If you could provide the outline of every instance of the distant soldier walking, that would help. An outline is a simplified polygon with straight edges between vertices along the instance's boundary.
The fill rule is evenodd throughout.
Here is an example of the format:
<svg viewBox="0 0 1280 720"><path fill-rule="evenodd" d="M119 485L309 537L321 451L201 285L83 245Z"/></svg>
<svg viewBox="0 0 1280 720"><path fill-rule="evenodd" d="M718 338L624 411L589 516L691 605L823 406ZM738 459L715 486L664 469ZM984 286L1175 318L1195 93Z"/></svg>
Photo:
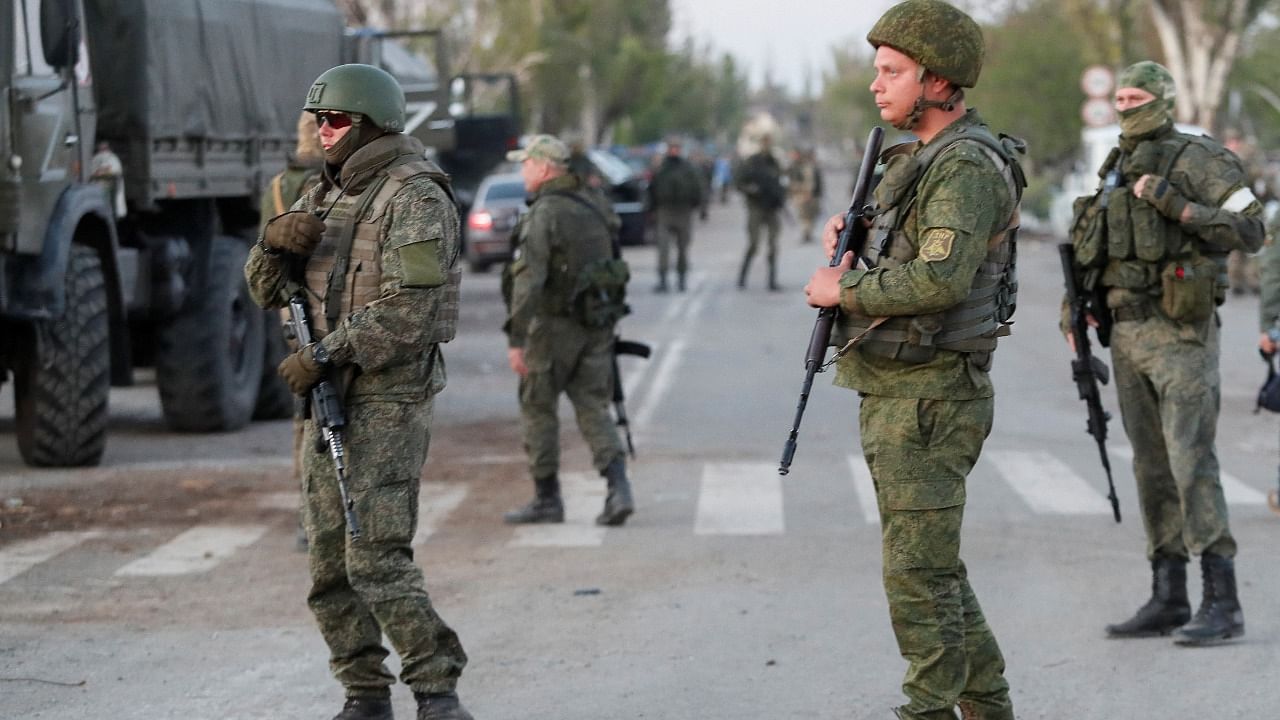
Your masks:
<svg viewBox="0 0 1280 720"><path fill-rule="evenodd" d="M904 720L954 720L957 706L966 720L1013 720L1003 654L971 587L960 551L967 480L993 424L994 392L989 373L997 343L1016 305L1014 246L1023 176L1017 160L1022 145L1010 139L997 139L974 110L964 107L964 89L976 85L985 49L980 28L969 16L941 0L908 0L887 10L867 36L875 52L873 91L882 119L920 139L885 150L888 165L875 192L875 226L870 230L869 269L852 268L852 252L837 266L817 269L805 290L811 306L840 308L839 333L856 343L839 361L835 383L861 394L860 428L863 451L873 477L882 525L883 578L893 630L908 668L902 688L909 701L895 711ZM829 256L833 254L844 215L836 215L827 224L822 235Z"/></svg>
<svg viewBox="0 0 1280 720"><path fill-rule="evenodd" d="M782 169L772 152L772 137L766 134L759 138L759 150L745 160L735 174L737 188L745 195L748 207L748 243L738 277L738 288L745 288L751 263L759 248L762 232L766 234L768 271L768 290L777 291L780 287L777 282L777 241L779 233L779 214L785 202L785 190L782 183Z"/></svg>
<svg viewBox="0 0 1280 720"><path fill-rule="evenodd" d="M1227 254L1232 250L1256 251L1263 242L1262 206L1253 194L1238 159L1209 137L1187 135L1174 129L1175 82L1166 68L1146 60L1126 68L1118 78L1114 104L1120 116L1121 141L1098 174L1116 177L1115 188L1106 192L1105 233L1078 232L1073 238L1080 277L1105 291L1105 303L1112 320L1111 349L1123 425L1134 452L1133 465L1153 576L1151 597L1130 619L1106 627L1110 637L1125 638L1174 633L1177 644L1199 645L1243 635L1245 625L1237 594L1233 559L1238 548L1230 530L1214 443L1220 402L1218 305L1225 299ZM1203 601L1193 619L1187 594L1186 567L1190 555L1201 555ZM1075 339L1065 321L1062 329L1072 345Z"/></svg>
<svg viewBox="0 0 1280 720"><path fill-rule="evenodd" d="M688 270L688 251L692 238L692 219L694 211L703 205L705 199L702 174L699 169L681 155L682 144L679 138L672 138L667 141L666 153L649 186L650 206L655 209L658 252L658 281L654 292L664 293L668 291L667 277L671 244L675 245L677 254L676 265L677 289L682 292L686 290L686 277Z"/></svg>
<svg viewBox="0 0 1280 720"><path fill-rule="evenodd" d="M519 396L528 464L536 495L528 504L503 516L507 523L559 523L565 520L558 473L560 461L558 404L561 394L567 394L573 405L580 430L591 449L593 465L607 481L607 494L603 509L595 520L598 525L621 526L634 510L623 447L609 410L613 386L613 348L615 323L627 312L624 297L628 274L617 244L618 218L596 193L583 188L578 177L567 171L569 149L553 135L537 135L522 149L508 153L507 160L520 163L525 185L533 200L519 227L517 254L510 267L512 286L508 331L508 364L519 377Z"/></svg>
<svg viewBox="0 0 1280 720"><path fill-rule="evenodd" d="M307 600L330 651L330 668L345 690L346 704L333 720L392 720L390 690L395 678L385 666L384 634L401 657L401 680L414 691L418 720L472 720L454 690L467 659L457 636L433 608L411 546L416 530L419 487L427 451L433 399L446 383L440 344L453 338L457 325L459 222L447 176L425 158L422 143L405 134L405 94L392 76L373 66L352 64L326 70L310 88L304 108L316 115L325 161L321 183L288 211L269 220L249 257L245 271L253 298L265 308L280 308L300 289L306 294L315 341L286 357L278 369L296 395L304 395L323 378L345 390L348 488L363 537L350 539L333 461L323 444L314 417L307 419L303 449L303 494L312 586Z"/></svg>
<svg viewBox="0 0 1280 720"><path fill-rule="evenodd" d="M813 148L806 148L797 151L794 160L788 169L788 190L795 213L801 224L801 244L812 242L812 232L820 211L820 202L823 192L823 180L821 170L818 166Z"/></svg>

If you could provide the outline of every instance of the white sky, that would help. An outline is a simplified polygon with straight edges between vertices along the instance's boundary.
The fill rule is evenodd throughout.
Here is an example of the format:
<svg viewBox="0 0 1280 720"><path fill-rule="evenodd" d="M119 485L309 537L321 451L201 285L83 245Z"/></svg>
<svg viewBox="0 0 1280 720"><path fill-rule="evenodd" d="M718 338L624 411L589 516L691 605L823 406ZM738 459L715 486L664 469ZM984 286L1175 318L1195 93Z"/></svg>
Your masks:
<svg viewBox="0 0 1280 720"><path fill-rule="evenodd" d="M729 52L746 66L753 85L758 86L763 78L765 66L772 65L774 78L798 94L803 88L806 68L811 72L813 92L819 91L822 71L830 67L831 46L850 43L865 47L865 35L883 11L900 0L670 0L674 15L673 37L678 42L691 35L701 41L709 40L716 53Z"/></svg>

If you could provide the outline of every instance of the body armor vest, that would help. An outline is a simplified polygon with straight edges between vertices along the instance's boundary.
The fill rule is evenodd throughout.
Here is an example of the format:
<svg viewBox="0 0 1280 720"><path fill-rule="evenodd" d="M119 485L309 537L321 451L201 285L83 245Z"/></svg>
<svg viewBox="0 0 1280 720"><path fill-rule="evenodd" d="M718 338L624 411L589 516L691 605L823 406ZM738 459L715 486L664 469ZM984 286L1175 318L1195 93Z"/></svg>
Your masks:
<svg viewBox="0 0 1280 720"><path fill-rule="evenodd" d="M1017 306L1016 237L1019 224L1018 204L1026 181L1015 156L1026 148L1019 140L1005 136L998 139L984 127L970 124L911 155L912 143L890 148L884 155L888 164L876 198L880 203L865 256L872 266L893 269L917 258L920 250L906 228L915 221L914 207L919 183L935 160L949 149L966 140L976 143L1000 170L1015 206L1007 225L987 242L987 252L974 277L967 297L946 311L924 315L891 317L875 325L870 317L840 313L840 335L845 339L862 337L860 347L864 352L914 363L929 362L939 349L970 353L989 353L995 350L998 337L1010 335L1009 322Z"/></svg>
<svg viewBox="0 0 1280 720"><path fill-rule="evenodd" d="M1165 218L1151 203L1133 196L1132 187L1143 174L1155 174L1168 179L1176 162L1186 148L1202 139L1175 132L1160 140L1141 142L1130 155L1114 151L1100 172L1104 179L1106 231L1105 252L1106 263L1101 276L1101 284L1108 289L1107 305L1114 309L1146 305L1152 299L1161 297L1168 282L1165 270L1171 264L1196 268L1199 273L1216 275L1212 293L1214 302L1219 305L1224 299L1227 286L1227 252L1208 249L1194 233L1187 231L1181 224ZM1108 191L1106 178L1114 173L1119 177Z"/></svg>
<svg viewBox="0 0 1280 720"><path fill-rule="evenodd" d="M395 160L357 195L349 195L336 188L331 188L322 200L333 203L325 218L326 229L321 241L307 263L304 278L315 340L323 339L347 317L380 297L382 276L380 236L381 224L390 201L408 180L425 175L435 181L452 201L453 197L448 177L429 161L411 157L407 161ZM449 342L455 336L458 316L458 302L461 272L454 263L448 274L428 338L431 343Z"/></svg>

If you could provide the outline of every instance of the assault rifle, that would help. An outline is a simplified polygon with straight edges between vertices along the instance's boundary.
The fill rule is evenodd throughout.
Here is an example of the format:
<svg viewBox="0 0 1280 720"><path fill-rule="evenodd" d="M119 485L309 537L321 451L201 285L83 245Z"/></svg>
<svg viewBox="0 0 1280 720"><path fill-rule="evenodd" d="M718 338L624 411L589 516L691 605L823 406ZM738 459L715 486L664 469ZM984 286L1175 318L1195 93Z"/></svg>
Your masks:
<svg viewBox="0 0 1280 720"><path fill-rule="evenodd" d="M830 261L830 267L838 266L846 252L854 251L856 261L863 254L868 233L864 220L870 213L870 207L865 203L871 187L874 170L879 158L884 129L875 126L870 133L855 185L850 205L844 216L844 227L840 233L834 255ZM788 475L797 447L799 429L816 373L823 371L826 352L837 313L837 307L820 308L812 331L805 358L805 375L793 424L785 444L779 467L779 475Z"/></svg>
<svg viewBox="0 0 1280 720"><path fill-rule="evenodd" d="M346 423L345 414L336 389L327 379L323 379L310 390L310 412L313 420L322 431L316 450L322 450L327 446L335 467L345 521L352 541L359 541L361 534L346 483L346 469L343 433ZM312 343L312 337L307 318L305 297L300 292L293 295L289 301L290 322L288 328L301 349Z"/></svg>
<svg viewBox="0 0 1280 720"><path fill-rule="evenodd" d="M1087 403L1088 417L1086 431L1096 440L1103 466L1107 476L1109 492L1108 496L1117 524L1121 521L1119 505L1115 491L1111 468L1106 448L1107 424L1111 416L1102 406L1099 384L1108 384L1110 377L1109 367L1092 353L1088 335L1088 298L1080 287L1075 274L1075 259L1074 247L1069 243L1061 243L1059 247L1067 294L1070 330L1074 338L1075 356L1071 363L1072 376L1076 384L1079 398Z"/></svg>
<svg viewBox="0 0 1280 720"><path fill-rule="evenodd" d="M619 355L630 355L648 359L651 354L651 347L641 342L624 340L617 336L615 340L612 358L613 378L613 392L612 399L617 417L616 425L623 429L628 450L631 457L635 458L635 452L625 407L625 397L617 359Z"/></svg>

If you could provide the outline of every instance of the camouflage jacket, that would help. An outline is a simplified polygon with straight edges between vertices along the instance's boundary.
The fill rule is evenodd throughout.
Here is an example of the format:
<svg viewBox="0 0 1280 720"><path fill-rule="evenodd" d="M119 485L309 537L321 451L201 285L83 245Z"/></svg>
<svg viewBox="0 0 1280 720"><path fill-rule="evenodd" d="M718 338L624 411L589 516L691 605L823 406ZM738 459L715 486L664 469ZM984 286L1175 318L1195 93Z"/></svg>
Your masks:
<svg viewBox="0 0 1280 720"><path fill-rule="evenodd" d="M886 196L890 188L876 188L876 213L902 205L910 208L900 227L920 255L894 268L853 269L843 275L840 308L845 313L874 317L918 316L944 311L965 299L988 252L988 242L1005 229L1014 211L1015 198L1011 196L1007 180L983 146L974 141L963 140L937 156L914 187L914 196L895 199ZM966 400L993 396L993 388L985 367L975 366L975 359L960 352L940 349L931 361L915 364L859 351L856 347L840 359L834 383L863 393L902 398ZM947 144L965 126L984 123L972 109L929 141ZM911 153L918 154L924 146L919 144Z"/></svg>
<svg viewBox="0 0 1280 720"><path fill-rule="evenodd" d="M394 194L382 201L367 204L357 219L357 237L370 237L375 255L367 264L352 252L344 298L370 297L368 303L356 299L342 309L331 332L319 330L327 323L312 310L311 322L336 367L352 369L354 378L348 394L398 399L420 399L444 386L443 368L437 357L442 325L456 325L456 268L459 245L459 221L455 205L444 188L427 175L409 176ZM423 159L423 145L409 136L389 133L358 149L334 176L332 168L326 168L325 181L296 203L293 210L312 212L319 208L341 207L377 187L397 166ZM251 250L245 271L252 297L266 309L286 306L290 293L312 263L332 261L336 221L330 218L323 241L305 263L287 254L271 254L260 242ZM309 295L323 295L324 288L308 287ZM365 277L373 267L376 277Z"/></svg>
<svg viewBox="0 0 1280 720"><path fill-rule="evenodd" d="M621 222L612 209L602 203L598 194L583 190L576 175L567 174L547 182L533 195L529 212L521 221L518 231L517 255L511 264L512 294L508 327L509 347L524 347L540 316L570 316L572 295L580 272L591 262L612 256L614 239Z"/></svg>
<svg viewBox="0 0 1280 720"><path fill-rule="evenodd" d="M736 186L745 196L750 205L767 210L778 210L785 204L785 191L782 181L782 169L775 157L769 152L761 151L747 158L734 174Z"/></svg>
<svg viewBox="0 0 1280 720"><path fill-rule="evenodd" d="M703 181L700 171L691 163L683 158L669 156L664 158L649 185L650 206L662 210L691 211L703 204Z"/></svg>

